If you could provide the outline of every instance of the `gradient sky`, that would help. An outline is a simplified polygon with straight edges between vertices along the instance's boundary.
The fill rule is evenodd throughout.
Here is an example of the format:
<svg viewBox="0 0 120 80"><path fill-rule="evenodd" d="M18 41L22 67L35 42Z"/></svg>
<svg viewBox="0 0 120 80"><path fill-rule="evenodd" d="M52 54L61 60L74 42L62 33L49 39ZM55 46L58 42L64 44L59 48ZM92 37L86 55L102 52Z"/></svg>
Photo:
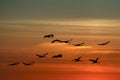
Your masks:
<svg viewBox="0 0 120 80"><path fill-rule="evenodd" d="M119 6L120 1L118 0L73 0L75 1L71 0L0 0L0 19L31 19L50 18L120 18L120 4Z"/></svg>
<svg viewBox="0 0 120 80"><path fill-rule="evenodd" d="M119 80L120 78L120 21L120 0L0 0L0 79L3 80ZM51 41L55 39L66 40L72 39L70 44L59 43L55 43L51 44ZM100 64L92 64L89 60L90 58L94 59L97 57L99 57ZM63 54L63 59L50 59L54 55L59 54L59 53ZM35 64L28 66L24 66L21 62L30 62L35 60ZM49 38L43 39L43 36L52 33L56 36L53 38ZM45 58L41 59L36 56L36 54L44 54L48 52L48 54ZM83 61L76 63L72 60L80 56L82 56ZM96 45L105 41L110 41L109 45L102 46ZM9 63L20 62L19 66L8 66ZM74 45L82 42L86 42L84 46L74 46Z"/></svg>
<svg viewBox="0 0 120 80"><path fill-rule="evenodd" d="M119 40L120 42L120 24L120 20L116 20L94 19L90 19L88 20L36 20L14 20L0 21L0 50L0 67L1 65L0 72L0 78L4 80L34 80L32 79L39 80L39 79L46 80L80 80L78 79L85 80L119 80L120 68L119 70L120 64L119 65L120 59L120 48L119 50L120 45ZM66 40L72 39L72 40L71 44L65 44L59 43L51 44L50 42L55 39ZM101 64L93 64L92 65L90 61L87 61L91 58L95 58L99 56L100 58L100 60L99 60ZM51 33L55 34L54 38L47 39L43 39L43 35ZM52 59L50 58L54 55L59 54L60 53L64 54L62 59ZM38 54L43 54L45 53L48 52L48 54L46 58L40 59L35 55ZM103 46L99 46L96 44L104 42L109 40L111 41L109 45ZM35 64L34 64L30 66L23 66L22 62L32 62L30 61L35 61ZM76 63L72 59L79 57L77 56L82 56L83 61ZM9 66L7 65L14 62L21 62L20 65L16 66ZM85 42L84 46L77 47L72 45L73 44L82 43L80 42Z"/></svg>

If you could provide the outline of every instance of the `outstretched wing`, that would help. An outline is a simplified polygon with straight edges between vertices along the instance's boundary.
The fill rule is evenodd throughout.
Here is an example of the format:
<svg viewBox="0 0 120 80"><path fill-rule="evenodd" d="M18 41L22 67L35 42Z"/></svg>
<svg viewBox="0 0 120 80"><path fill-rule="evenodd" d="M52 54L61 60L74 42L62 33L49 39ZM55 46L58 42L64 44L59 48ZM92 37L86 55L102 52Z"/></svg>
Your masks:
<svg viewBox="0 0 120 80"><path fill-rule="evenodd" d="M106 42L98 44L99 45L106 45L111 42L109 41Z"/></svg>
<svg viewBox="0 0 120 80"><path fill-rule="evenodd" d="M76 58L79 59L83 57L81 57Z"/></svg>
<svg viewBox="0 0 120 80"><path fill-rule="evenodd" d="M12 66L20 64L21 63L18 62L14 63L8 64L8 66Z"/></svg>
<svg viewBox="0 0 120 80"><path fill-rule="evenodd" d="M96 60L90 59L88 60L94 62Z"/></svg>
<svg viewBox="0 0 120 80"><path fill-rule="evenodd" d="M47 55L49 53L45 53L43 56Z"/></svg>
<svg viewBox="0 0 120 80"><path fill-rule="evenodd" d="M57 40L54 40L50 43L59 42L63 42L61 40L55 39Z"/></svg>
<svg viewBox="0 0 120 80"><path fill-rule="evenodd" d="M43 39L44 38L49 37L49 35L44 35Z"/></svg>
<svg viewBox="0 0 120 80"><path fill-rule="evenodd" d="M96 61L100 58L98 57L94 60Z"/></svg>
<svg viewBox="0 0 120 80"><path fill-rule="evenodd" d="M42 55L36 54L36 56L40 57Z"/></svg>
<svg viewBox="0 0 120 80"><path fill-rule="evenodd" d="M104 44L106 44L110 43L110 41L108 41Z"/></svg>

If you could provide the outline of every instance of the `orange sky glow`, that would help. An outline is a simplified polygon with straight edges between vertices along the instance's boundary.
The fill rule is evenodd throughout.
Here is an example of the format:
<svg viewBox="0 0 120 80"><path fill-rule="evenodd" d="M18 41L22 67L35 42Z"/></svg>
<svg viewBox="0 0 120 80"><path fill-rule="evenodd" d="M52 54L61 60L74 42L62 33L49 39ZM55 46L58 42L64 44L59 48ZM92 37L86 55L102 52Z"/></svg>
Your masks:
<svg viewBox="0 0 120 80"><path fill-rule="evenodd" d="M10 21L0 21L0 38L1 36L0 42L1 46L0 47L0 67L1 65L0 72L0 76L1 80L119 80L120 68L120 63L119 65L120 59L120 48L119 50L120 44L119 42L120 38L120 32L119 34L120 27L119 20L110 20L94 19L89 20L75 20L74 21L68 20L26 20L20 21L22 20ZM65 40L71 40L71 43L61 43L57 42L55 43L51 43L51 41L56 39ZM93 64L88 60L91 59L96 59L94 58L99 57L99 62L101 62L97 64ZM30 61L35 61L34 65L29 66L25 66L21 63L24 62L32 62ZM57 54L61 54L64 56L60 59L52 59L52 56ZM53 38L47 38L43 39L43 36L52 33L56 36ZM42 55L46 53L48 53L48 55L44 58L43 59L36 56L36 54L40 54ZM107 45L102 46L98 45L99 43L106 42L106 41L110 41L111 42ZM20 62L20 64L16 66L9 66L7 65L14 62ZM79 57L81 56L82 61L78 62L74 62L73 60L78 57ZM82 46L73 46L76 44L82 43L82 42L86 43Z"/></svg>

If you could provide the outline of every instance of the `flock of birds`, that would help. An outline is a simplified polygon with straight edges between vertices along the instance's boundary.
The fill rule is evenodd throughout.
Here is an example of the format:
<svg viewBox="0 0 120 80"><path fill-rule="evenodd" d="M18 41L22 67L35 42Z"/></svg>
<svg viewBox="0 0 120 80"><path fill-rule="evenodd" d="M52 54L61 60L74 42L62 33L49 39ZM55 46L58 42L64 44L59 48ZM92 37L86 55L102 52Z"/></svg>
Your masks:
<svg viewBox="0 0 120 80"><path fill-rule="evenodd" d="M63 43L71 43L71 40L62 40L56 39L51 42L52 43L58 42ZM99 62L98 61L99 57L95 58L97 59L90 59L88 60L92 62L92 64L97 63L101 63ZM40 54L36 54L37 57L41 58L45 58L48 54L49 53L46 53L42 55ZM52 59L57 58L62 58L62 54L56 54L58 55L54 55L53 54ZM33 61L28 63L23 62L22 64L26 66L32 65L32 64L36 62ZM49 35L46 35L42 38L52 38L55 36L52 34L47 34ZM9 66L14 66L20 64L20 62L14 62L16 63L11 63L7 65ZM79 57L72 60L76 61L74 62L78 62L82 61L81 58L83 57ZM110 43L110 41L107 41L105 42L97 44L102 46L103 45L108 45L106 44ZM84 43L75 44L74 46L82 46L86 43L82 42Z"/></svg>
<svg viewBox="0 0 120 80"><path fill-rule="evenodd" d="M52 43L58 42L63 43L71 43L72 39L68 40L62 40L56 39L51 42ZM49 35L46 35L42 38L53 38L55 36L52 34L47 34ZM106 42L98 44L99 45L108 45L106 44L110 43L110 41L106 41ZM86 43L84 42L77 44L74 45L77 46L82 46Z"/></svg>

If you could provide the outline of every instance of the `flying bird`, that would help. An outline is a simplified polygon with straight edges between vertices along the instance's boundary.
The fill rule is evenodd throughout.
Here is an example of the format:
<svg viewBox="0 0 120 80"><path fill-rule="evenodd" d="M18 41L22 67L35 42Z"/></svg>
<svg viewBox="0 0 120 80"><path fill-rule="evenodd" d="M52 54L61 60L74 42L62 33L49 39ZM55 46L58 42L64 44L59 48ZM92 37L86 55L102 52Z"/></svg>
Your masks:
<svg viewBox="0 0 120 80"><path fill-rule="evenodd" d="M18 62L14 63L8 64L8 66L14 66L20 64L20 62Z"/></svg>
<svg viewBox="0 0 120 80"><path fill-rule="evenodd" d="M52 58L62 58L62 54L60 54L52 56Z"/></svg>
<svg viewBox="0 0 120 80"><path fill-rule="evenodd" d="M25 66L29 66L33 64L34 62L35 64L34 60L33 62L27 63L23 62L23 63Z"/></svg>
<svg viewBox="0 0 120 80"><path fill-rule="evenodd" d="M86 43L82 42L84 43L76 44L74 45L76 46L82 46Z"/></svg>
<svg viewBox="0 0 120 80"><path fill-rule="evenodd" d="M42 38L53 38L55 36L52 34L47 34L49 35L46 35Z"/></svg>
<svg viewBox="0 0 120 80"><path fill-rule="evenodd" d="M35 55L39 57L39 58L43 58L47 56L46 55L49 53L46 53L42 55L38 54Z"/></svg>
<svg viewBox="0 0 120 80"><path fill-rule="evenodd" d="M51 43L59 42L63 42L61 40L57 39L53 40Z"/></svg>
<svg viewBox="0 0 120 80"><path fill-rule="evenodd" d="M98 61L99 57L98 56L95 60L93 59L89 59L89 61L92 61L92 65L94 63L101 63L99 62Z"/></svg>
<svg viewBox="0 0 120 80"><path fill-rule="evenodd" d="M99 45L106 45L111 42L109 41L106 42L98 44Z"/></svg>
<svg viewBox="0 0 120 80"><path fill-rule="evenodd" d="M72 43L70 41L72 40L62 40L56 39L51 42L52 43L56 42L65 43Z"/></svg>
<svg viewBox="0 0 120 80"><path fill-rule="evenodd" d="M60 42L65 43L72 43L70 41L72 40L64 40Z"/></svg>
<svg viewBox="0 0 120 80"><path fill-rule="evenodd" d="M74 61L77 62L81 61L83 60L79 60L83 57L77 57L79 58L75 58Z"/></svg>

